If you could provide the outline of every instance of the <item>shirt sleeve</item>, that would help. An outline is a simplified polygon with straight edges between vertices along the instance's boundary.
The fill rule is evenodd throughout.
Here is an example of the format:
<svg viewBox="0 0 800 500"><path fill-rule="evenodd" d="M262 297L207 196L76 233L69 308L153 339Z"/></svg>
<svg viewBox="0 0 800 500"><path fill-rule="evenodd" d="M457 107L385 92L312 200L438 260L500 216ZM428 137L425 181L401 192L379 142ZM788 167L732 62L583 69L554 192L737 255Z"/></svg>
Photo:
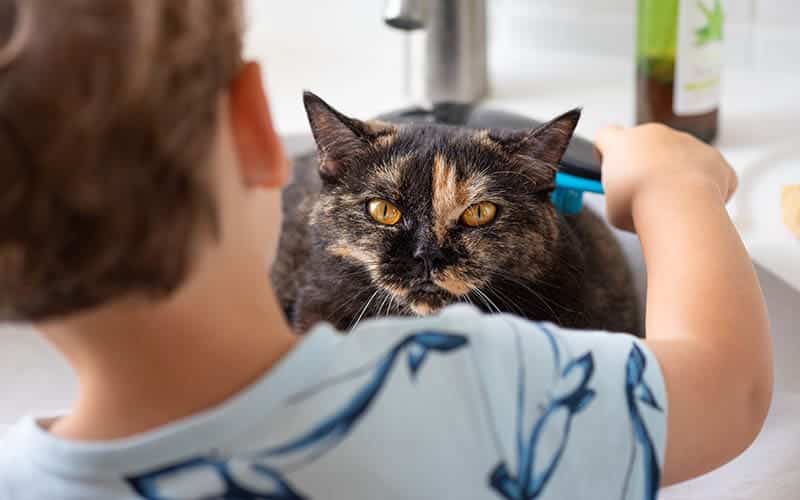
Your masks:
<svg viewBox="0 0 800 500"><path fill-rule="evenodd" d="M540 324L503 315L485 317L482 331L472 339L478 370L501 458L490 474L490 487L504 498L572 498L655 499L658 494L666 444L667 398L664 381L657 360L645 343L630 335L566 330L551 324Z"/></svg>
<svg viewBox="0 0 800 500"><path fill-rule="evenodd" d="M9 470L14 470L12 461L10 460L9 451L10 446L9 441L9 436L0 430L0 500L8 500L12 499L10 485L9 487L7 475Z"/></svg>

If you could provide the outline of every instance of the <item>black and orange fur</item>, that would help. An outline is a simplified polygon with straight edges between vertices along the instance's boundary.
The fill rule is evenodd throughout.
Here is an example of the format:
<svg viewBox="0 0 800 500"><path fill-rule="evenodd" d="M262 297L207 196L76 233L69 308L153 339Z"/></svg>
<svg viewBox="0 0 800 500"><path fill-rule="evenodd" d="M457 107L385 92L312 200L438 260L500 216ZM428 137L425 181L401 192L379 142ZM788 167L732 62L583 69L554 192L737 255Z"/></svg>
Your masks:
<svg viewBox="0 0 800 500"><path fill-rule="evenodd" d="M535 320L551 321L567 327L600 329L641 334L639 310L631 276L620 248L604 221L587 209L575 216L562 216L550 201L556 170L581 114L575 109L534 130L476 130L429 124L400 125L378 122L363 122L342 115L312 93L305 94L305 103L319 152L295 159L293 181L284 194L284 229L272 277L286 312L299 332L322 320L346 330L365 318L388 315L429 315L452 303L468 302L488 312L509 312ZM472 228L459 223L460 214L472 204L489 201L498 207L496 219L487 226ZM379 225L367 213L367 203L374 198L389 200L403 212L401 222L394 226Z"/></svg>

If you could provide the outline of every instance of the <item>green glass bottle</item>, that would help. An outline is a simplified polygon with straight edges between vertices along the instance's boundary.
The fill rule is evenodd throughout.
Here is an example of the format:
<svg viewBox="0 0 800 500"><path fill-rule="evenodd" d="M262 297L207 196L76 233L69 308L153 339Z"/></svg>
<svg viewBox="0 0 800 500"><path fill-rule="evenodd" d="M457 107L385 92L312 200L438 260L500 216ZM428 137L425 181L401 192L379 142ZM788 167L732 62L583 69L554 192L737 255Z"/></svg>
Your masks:
<svg viewBox="0 0 800 500"><path fill-rule="evenodd" d="M637 80L636 123L659 122L689 133L707 142L713 142L718 135L720 88L723 54L725 7L723 0L638 0L637 55Z"/></svg>

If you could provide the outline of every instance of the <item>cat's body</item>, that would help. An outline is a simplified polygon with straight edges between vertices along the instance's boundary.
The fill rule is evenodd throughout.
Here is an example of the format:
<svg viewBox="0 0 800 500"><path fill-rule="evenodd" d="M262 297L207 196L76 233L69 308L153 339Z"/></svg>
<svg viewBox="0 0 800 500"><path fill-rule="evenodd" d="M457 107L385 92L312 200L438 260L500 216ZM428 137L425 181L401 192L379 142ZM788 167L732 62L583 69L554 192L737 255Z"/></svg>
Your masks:
<svg viewBox="0 0 800 500"><path fill-rule="evenodd" d="M567 114L537 131L480 131L433 125L395 125L355 121L339 114L313 95L305 99L320 152L295 159L294 178L284 195L284 229L273 275L276 290L289 318L300 332L323 320L345 331L365 318L388 315L427 315L451 303L468 302L484 310L508 312L535 320L551 321L567 327L600 329L641 334L639 310L632 280L621 249L605 223L587 208L575 216L561 216L549 200L556 167L579 116Z"/></svg>

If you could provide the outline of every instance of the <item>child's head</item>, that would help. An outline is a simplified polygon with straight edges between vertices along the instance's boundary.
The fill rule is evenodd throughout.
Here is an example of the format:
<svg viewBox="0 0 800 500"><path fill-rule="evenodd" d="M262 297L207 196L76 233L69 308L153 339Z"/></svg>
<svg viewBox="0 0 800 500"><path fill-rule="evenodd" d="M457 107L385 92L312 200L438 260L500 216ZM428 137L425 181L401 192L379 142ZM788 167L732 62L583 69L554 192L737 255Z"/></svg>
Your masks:
<svg viewBox="0 0 800 500"><path fill-rule="evenodd" d="M200 255L209 251L271 259L280 225L278 189L287 177L285 163L268 116L257 66L242 64L242 4L234 0L0 0L0 320L45 320L77 313L129 296L164 297L183 284Z"/></svg>

